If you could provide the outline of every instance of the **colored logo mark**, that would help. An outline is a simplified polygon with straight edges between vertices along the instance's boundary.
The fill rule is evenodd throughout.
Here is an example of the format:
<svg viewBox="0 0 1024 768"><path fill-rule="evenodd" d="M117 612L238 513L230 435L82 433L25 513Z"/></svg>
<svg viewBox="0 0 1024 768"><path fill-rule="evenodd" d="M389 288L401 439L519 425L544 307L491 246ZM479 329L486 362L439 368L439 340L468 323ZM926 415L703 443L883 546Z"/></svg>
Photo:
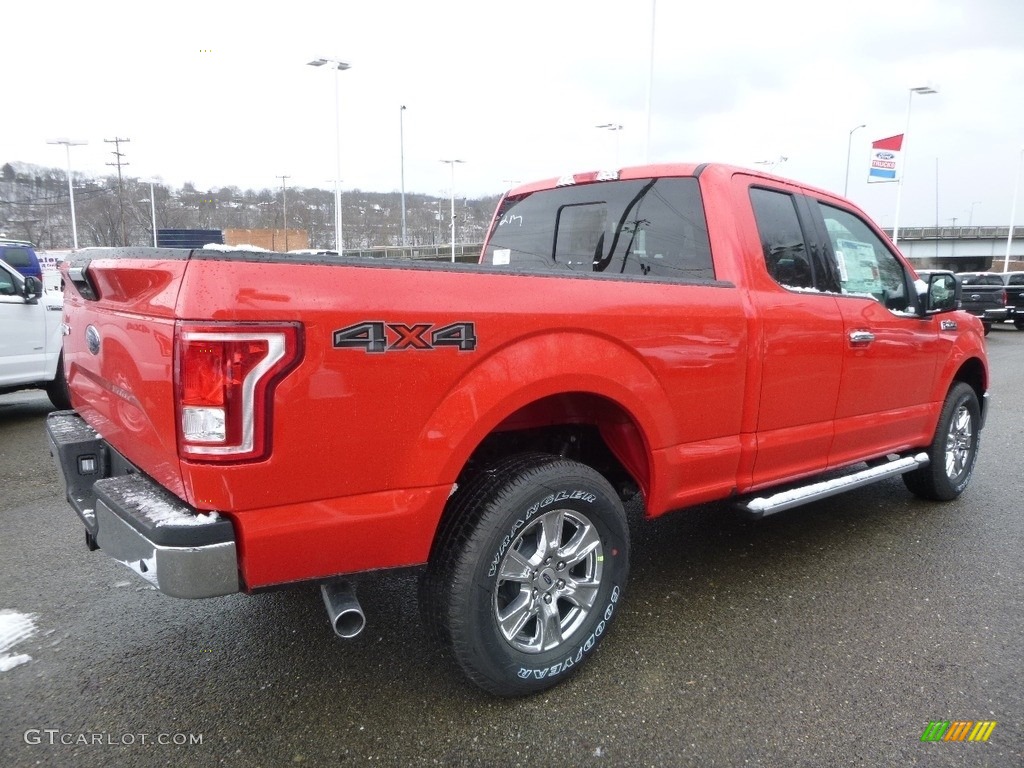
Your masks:
<svg viewBox="0 0 1024 768"><path fill-rule="evenodd" d="M996 721L930 721L919 739L925 742L950 741L979 741L983 742L988 740L997 723Z"/></svg>

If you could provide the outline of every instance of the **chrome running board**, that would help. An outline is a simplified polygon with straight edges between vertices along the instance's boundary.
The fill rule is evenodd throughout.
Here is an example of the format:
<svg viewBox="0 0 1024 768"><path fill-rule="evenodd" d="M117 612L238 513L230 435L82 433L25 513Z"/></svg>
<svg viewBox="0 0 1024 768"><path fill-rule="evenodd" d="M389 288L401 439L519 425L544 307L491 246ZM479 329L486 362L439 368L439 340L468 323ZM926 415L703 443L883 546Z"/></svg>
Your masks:
<svg viewBox="0 0 1024 768"><path fill-rule="evenodd" d="M737 505L739 509L755 520L784 510L829 497L893 476L902 474L928 464L929 460L927 454L922 452L912 456L906 456L848 475L780 492L768 497L758 497Z"/></svg>

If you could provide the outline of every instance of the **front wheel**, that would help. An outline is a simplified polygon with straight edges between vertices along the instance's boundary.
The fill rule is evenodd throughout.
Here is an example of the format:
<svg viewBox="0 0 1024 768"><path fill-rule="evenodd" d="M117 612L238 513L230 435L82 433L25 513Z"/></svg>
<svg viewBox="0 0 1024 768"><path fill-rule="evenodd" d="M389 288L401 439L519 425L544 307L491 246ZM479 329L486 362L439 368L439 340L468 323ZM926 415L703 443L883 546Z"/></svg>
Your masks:
<svg viewBox="0 0 1024 768"><path fill-rule="evenodd" d="M965 383L957 382L950 388L943 406L934 438L927 452L930 460L929 464L902 475L905 483L910 491L919 497L931 500L946 501L957 498L967 486L973 472L977 457L980 435L980 406L974 389Z"/></svg>
<svg viewBox="0 0 1024 768"><path fill-rule="evenodd" d="M1013 322L1016 329L1019 330L1024 330L1024 318L1014 318Z"/></svg>
<svg viewBox="0 0 1024 768"><path fill-rule="evenodd" d="M624 508L610 484L590 467L552 455L532 454L508 458L464 484L452 498L420 589L424 619L455 657L455 661L470 680L488 692L502 696L526 695L549 688L576 672L602 639L620 607L629 567L629 535Z"/></svg>

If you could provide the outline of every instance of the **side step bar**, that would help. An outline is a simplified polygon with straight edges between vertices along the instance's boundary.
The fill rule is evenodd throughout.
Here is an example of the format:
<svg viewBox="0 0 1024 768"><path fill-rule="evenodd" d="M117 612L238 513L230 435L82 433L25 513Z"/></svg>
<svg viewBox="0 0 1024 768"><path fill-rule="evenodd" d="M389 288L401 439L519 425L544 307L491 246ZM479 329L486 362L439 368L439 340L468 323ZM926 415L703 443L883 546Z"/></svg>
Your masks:
<svg viewBox="0 0 1024 768"><path fill-rule="evenodd" d="M927 453L920 453L904 457L848 475L777 493L768 497L758 497L737 505L740 510L752 518L757 519L785 510L808 503L833 496L893 476L902 474L928 464L929 460Z"/></svg>

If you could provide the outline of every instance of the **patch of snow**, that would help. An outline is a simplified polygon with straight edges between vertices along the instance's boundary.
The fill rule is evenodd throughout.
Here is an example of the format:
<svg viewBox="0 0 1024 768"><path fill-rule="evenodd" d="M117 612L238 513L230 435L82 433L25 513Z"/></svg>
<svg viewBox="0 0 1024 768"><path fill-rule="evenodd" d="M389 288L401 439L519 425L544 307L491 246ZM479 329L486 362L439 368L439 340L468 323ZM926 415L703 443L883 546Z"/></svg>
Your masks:
<svg viewBox="0 0 1024 768"><path fill-rule="evenodd" d="M0 657L0 672L6 672L14 668L32 660L31 656L24 654L20 654L15 656L4 656Z"/></svg>
<svg viewBox="0 0 1024 768"><path fill-rule="evenodd" d="M36 633L35 614L24 614L9 610L0 610L0 653L3 653L18 643L30 638ZM31 657L25 654L0 656L0 672L5 672L31 660Z"/></svg>
<svg viewBox="0 0 1024 768"><path fill-rule="evenodd" d="M157 526L167 525L190 526L204 525L214 523L220 519L219 514L215 511L208 514L194 514L183 504L179 505L173 504L155 493L148 492L144 490L133 490L124 492L123 501L138 508L150 520Z"/></svg>
<svg viewBox="0 0 1024 768"><path fill-rule="evenodd" d="M221 251L222 252L239 251L272 252L267 249L250 244L242 244L234 246L222 244L211 243L203 246L203 250Z"/></svg>

